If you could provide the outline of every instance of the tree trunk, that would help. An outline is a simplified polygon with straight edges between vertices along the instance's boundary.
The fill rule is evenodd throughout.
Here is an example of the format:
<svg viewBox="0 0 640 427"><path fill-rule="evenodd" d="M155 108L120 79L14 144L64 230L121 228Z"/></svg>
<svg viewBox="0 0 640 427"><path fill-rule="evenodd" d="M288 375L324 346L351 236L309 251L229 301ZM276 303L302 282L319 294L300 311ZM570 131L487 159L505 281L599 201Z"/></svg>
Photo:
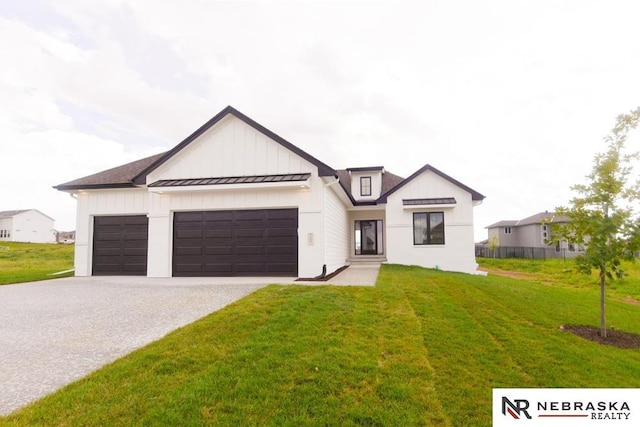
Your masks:
<svg viewBox="0 0 640 427"><path fill-rule="evenodd" d="M605 266L601 266L599 275L600 279L600 331L601 337L606 338L607 336L606 326L605 309L605 296L606 274L606 270Z"/></svg>

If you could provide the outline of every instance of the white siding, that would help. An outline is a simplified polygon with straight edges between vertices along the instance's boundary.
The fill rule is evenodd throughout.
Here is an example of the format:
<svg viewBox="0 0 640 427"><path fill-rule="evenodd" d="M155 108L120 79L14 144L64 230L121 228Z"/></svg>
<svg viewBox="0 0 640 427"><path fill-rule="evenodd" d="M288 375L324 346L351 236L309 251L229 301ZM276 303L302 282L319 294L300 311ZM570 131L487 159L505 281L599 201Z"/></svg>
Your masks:
<svg viewBox="0 0 640 427"><path fill-rule="evenodd" d="M471 194L436 174L428 170L388 197L386 219L387 217L387 258L389 263L409 264L418 265L429 268L437 268L445 270L472 273L476 272L477 265L475 261L473 222L473 203ZM444 212L445 228L445 245L413 245L413 212ZM401 199L432 198L454 197L458 203L452 208L434 208L404 209Z"/></svg>
<svg viewBox="0 0 640 427"><path fill-rule="evenodd" d="M13 239L13 218L0 218L0 230L4 230L4 234L8 233L8 236L2 237L0 237L0 241L12 241Z"/></svg>
<svg viewBox="0 0 640 427"><path fill-rule="evenodd" d="M356 201L371 201L376 200L381 196L382 180L382 172L377 170L375 171L351 171L351 193ZM371 196L361 196L361 184L360 177L371 177Z"/></svg>
<svg viewBox="0 0 640 427"><path fill-rule="evenodd" d="M79 191L77 199L77 216L75 254L75 276L91 276L92 254L93 216L104 215L142 215L148 213L148 194L146 189L115 189L109 190Z"/></svg>
<svg viewBox="0 0 640 427"><path fill-rule="evenodd" d="M244 122L232 116L228 116L209 129L147 177L147 184L163 179L200 178L263 175L297 173L311 173L316 167Z"/></svg>
<svg viewBox="0 0 640 427"><path fill-rule="evenodd" d="M13 229L10 240L18 242L43 243L55 243L54 220L36 210L30 210L14 216L12 224Z"/></svg>
<svg viewBox="0 0 640 427"><path fill-rule="evenodd" d="M334 188L338 191L343 191L335 186L325 188L325 228L324 232L325 248L325 263L327 266L327 273L331 273L345 265L349 253L350 245L349 241L350 235L350 228L347 211L345 206L334 192Z"/></svg>

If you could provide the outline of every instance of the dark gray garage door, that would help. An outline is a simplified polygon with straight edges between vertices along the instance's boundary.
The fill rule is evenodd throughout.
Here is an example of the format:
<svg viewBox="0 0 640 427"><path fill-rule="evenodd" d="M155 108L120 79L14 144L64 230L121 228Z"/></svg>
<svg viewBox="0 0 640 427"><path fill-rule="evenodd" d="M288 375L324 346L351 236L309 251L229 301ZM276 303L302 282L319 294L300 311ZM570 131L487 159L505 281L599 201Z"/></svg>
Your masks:
<svg viewBox="0 0 640 427"><path fill-rule="evenodd" d="M269 209L267 210L249 210L190 212L175 212L174 217L173 254L173 276L297 276L298 266L298 241L297 237L298 209Z"/></svg>
<svg viewBox="0 0 640 427"><path fill-rule="evenodd" d="M93 261L93 275L147 275L148 221L147 215L137 215L135 216L98 216L94 218Z"/></svg>

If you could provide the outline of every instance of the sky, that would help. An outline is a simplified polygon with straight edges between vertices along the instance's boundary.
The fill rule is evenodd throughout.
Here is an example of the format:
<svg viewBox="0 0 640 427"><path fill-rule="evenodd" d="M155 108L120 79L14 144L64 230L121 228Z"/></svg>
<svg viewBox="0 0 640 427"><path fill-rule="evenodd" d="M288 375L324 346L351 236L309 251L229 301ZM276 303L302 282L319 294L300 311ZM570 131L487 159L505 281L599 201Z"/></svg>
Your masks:
<svg viewBox="0 0 640 427"><path fill-rule="evenodd" d="M568 203L573 195L569 188L590 172L595 154L606 150L605 138L618 116L640 106L640 4L637 0L437 1L216 1L34 0L0 2L0 210L37 209L55 219L56 230L75 230L75 199L51 186L171 149L228 104L335 169L378 165L405 178L428 163L487 197L475 210L475 240L487 238L486 226L504 219L520 219Z"/></svg>

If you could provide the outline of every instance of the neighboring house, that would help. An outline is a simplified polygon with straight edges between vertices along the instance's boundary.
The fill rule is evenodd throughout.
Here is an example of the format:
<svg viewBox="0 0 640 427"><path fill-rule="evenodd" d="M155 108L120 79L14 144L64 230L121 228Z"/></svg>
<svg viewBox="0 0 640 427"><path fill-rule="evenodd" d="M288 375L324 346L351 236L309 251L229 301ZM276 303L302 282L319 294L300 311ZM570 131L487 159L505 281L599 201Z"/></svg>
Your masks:
<svg viewBox="0 0 640 427"><path fill-rule="evenodd" d="M336 170L305 152L231 107L227 107L175 147L167 152L56 186L58 190L74 193L78 200L75 269L78 276L111 274L144 275L151 277L191 276L242 276L257 275L315 277L361 260L407 264L471 273L476 272L473 235L473 208L485 197L428 164L405 179L388 172L382 166Z"/></svg>
<svg viewBox="0 0 640 427"><path fill-rule="evenodd" d="M75 243L75 231L71 231L65 232L60 231L56 233L56 239L57 243L66 244L71 244Z"/></svg>
<svg viewBox="0 0 640 427"><path fill-rule="evenodd" d="M54 227L54 219L35 209L30 209L26 210L20 210L0 211L0 241L39 243L55 243L56 239Z"/></svg>
<svg viewBox="0 0 640 427"><path fill-rule="evenodd" d="M563 216L556 216L554 212L544 211L520 220L504 220L488 226L488 237L487 244L494 242L500 247L513 247L538 248L545 249L545 257L557 257L574 256L584 251L583 248L571 242L560 241L553 238L553 228L554 224L566 223L569 220Z"/></svg>

